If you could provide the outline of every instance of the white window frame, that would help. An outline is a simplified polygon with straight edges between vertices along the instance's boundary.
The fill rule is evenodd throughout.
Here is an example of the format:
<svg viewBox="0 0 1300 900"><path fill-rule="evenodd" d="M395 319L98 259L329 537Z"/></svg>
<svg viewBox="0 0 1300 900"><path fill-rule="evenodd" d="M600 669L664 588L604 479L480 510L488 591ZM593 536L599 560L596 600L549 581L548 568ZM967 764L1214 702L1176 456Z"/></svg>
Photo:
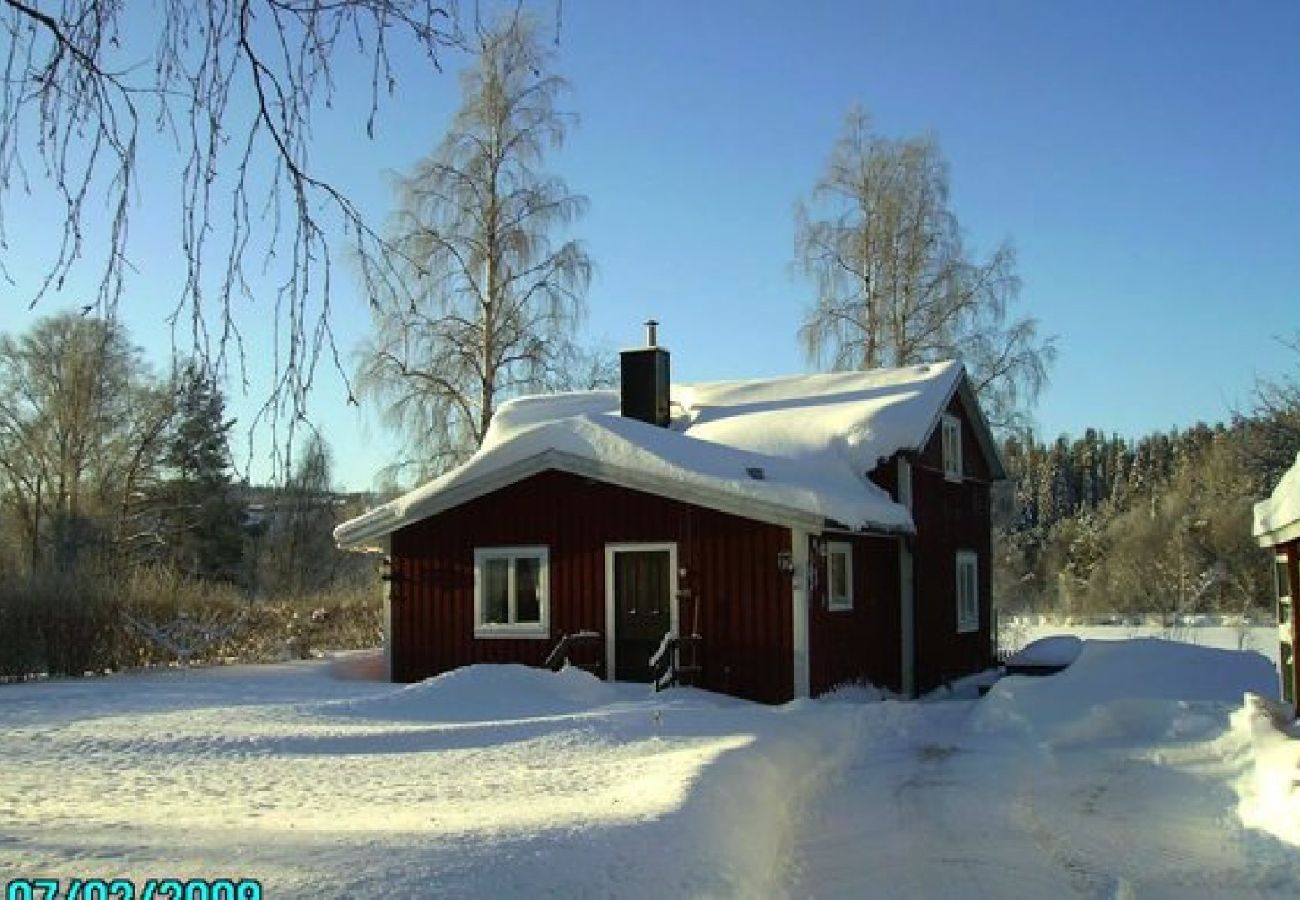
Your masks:
<svg viewBox="0 0 1300 900"><path fill-rule="evenodd" d="M545 546L506 546L474 548L474 637L481 638L545 639L549 637L549 548ZM488 560L505 559L512 561L508 571L508 623L488 623L484 621L485 604L483 596L484 566ZM538 579L539 622L517 622L516 569L513 561L521 558L531 558L540 560Z"/></svg>
<svg viewBox="0 0 1300 900"><path fill-rule="evenodd" d="M957 633L966 633L977 631L980 625L979 578L979 557L975 551L961 550L956 552L955 583ZM969 581L964 577L964 570L970 570L971 574ZM967 584L971 587L969 597L964 589Z"/></svg>
<svg viewBox="0 0 1300 900"><path fill-rule="evenodd" d="M898 460L898 493L897 501L906 508L909 512L913 511L912 468L910 461L900 456Z"/></svg>
<svg viewBox="0 0 1300 900"><path fill-rule="evenodd" d="M941 419L941 437L942 463L945 479L959 483L963 477L963 467L961 433L961 420L955 416L946 413Z"/></svg>
<svg viewBox="0 0 1300 900"><path fill-rule="evenodd" d="M853 554L853 547L851 543L843 542L827 542L827 558L826 587L827 609L832 612L851 611L854 607ZM842 597L838 597L833 594L832 559L837 555L844 555L847 594Z"/></svg>

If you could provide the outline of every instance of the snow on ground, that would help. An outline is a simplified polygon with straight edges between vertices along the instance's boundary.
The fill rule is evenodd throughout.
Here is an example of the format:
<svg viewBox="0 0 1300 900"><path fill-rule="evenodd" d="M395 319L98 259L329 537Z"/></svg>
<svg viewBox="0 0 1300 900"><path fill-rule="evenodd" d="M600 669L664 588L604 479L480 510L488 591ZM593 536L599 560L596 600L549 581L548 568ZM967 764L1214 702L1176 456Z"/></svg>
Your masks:
<svg viewBox="0 0 1300 900"><path fill-rule="evenodd" d="M1290 720L1288 708L1261 697L1252 695L1246 698L1247 702L1231 718L1236 739L1247 748L1251 762L1238 783L1240 818L1249 826L1267 831L1300 848L1300 725Z"/></svg>
<svg viewBox="0 0 1300 900"><path fill-rule="evenodd" d="M367 661L201 669L0 687L0 876L256 877L272 896L499 896L1142 897L1294 897L1300 895L1300 848L1293 833L1299 738L1271 724L1267 704L1242 705L1244 691L1272 694L1272 669L1257 655L1143 641L1088 643L1072 668L1050 678L1003 678L984 699L901 702L862 688L773 708L686 689L651 696L642 685L606 685L575 669L557 674L515 666L473 667L408 687L362 680Z"/></svg>
<svg viewBox="0 0 1300 900"><path fill-rule="evenodd" d="M629 896L766 894L784 871L791 814L847 744L850 725L820 703L776 710L697 691L678 690L653 699L643 685L607 685L578 670L555 674L518 666L474 667L409 687L332 678L325 663L206 669L5 686L0 692L0 871L2 875L260 877L272 896L354 896L382 888L389 896Z"/></svg>
<svg viewBox="0 0 1300 900"><path fill-rule="evenodd" d="M1229 717L1247 690L1273 691L1272 669L1259 655L1213 650L1160 641L1140 640L1110 643L1088 642L1073 667L1053 677L1005 677L980 701L877 704L865 717L868 726L849 766L833 780L802 830L790 895L840 897L1084 897L1191 898L1292 897L1300 895L1300 849L1240 824L1234 787L1248 770L1251 752L1229 728Z"/></svg>

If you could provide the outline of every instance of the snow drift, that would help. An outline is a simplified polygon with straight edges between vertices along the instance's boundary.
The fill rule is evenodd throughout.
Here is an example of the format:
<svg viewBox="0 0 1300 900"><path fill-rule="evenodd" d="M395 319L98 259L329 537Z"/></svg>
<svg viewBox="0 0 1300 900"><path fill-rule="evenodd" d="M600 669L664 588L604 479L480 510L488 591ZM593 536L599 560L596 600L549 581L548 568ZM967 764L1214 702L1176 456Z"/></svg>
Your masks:
<svg viewBox="0 0 1300 900"><path fill-rule="evenodd" d="M1300 846L1300 725L1292 721L1289 708L1255 694L1246 694L1243 705L1232 717L1233 734L1249 748L1250 765L1237 785L1240 798L1238 813L1244 825L1266 831L1289 843Z"/></svg>

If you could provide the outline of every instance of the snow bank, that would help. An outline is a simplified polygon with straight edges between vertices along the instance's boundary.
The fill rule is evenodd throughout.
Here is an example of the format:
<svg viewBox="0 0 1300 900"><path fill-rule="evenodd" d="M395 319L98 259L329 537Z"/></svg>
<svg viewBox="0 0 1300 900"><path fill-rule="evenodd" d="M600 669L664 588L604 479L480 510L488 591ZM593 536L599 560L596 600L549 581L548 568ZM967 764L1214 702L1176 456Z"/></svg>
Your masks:
<svg viewBox="0 0 1300 900"><path fill-rule="evenodd" d="M623 698L617 688L578 668L567 667L558 673L517 664L498 665L484 664L460 668L380 696L328 704L328 714L401 721L446 722L481 722L569 715L593 709Z"/></svg>
<svg viewBox="0 0 1300 900"><path fill-rule="evenodd" d="M1282 840L1300 847L1300 726L1291 721L1290 709L1256 694L1246 694L1243 706L1231 718L1233 733L1250 749L1251 763L1236 786L1240 797L1238 814L1244 825L1271 833Z"/></svg>
<svg viewBox="0 0 1300 900"><path fill-rule="evenodd" d="M1212 719L1198 713L1198 704L1237 704L1246 691L1268 696L1276 695L1276 675L1268 660L1256 653L1214 649L1154 639L1115 641L1085 641L1077 659L1068 669L1048 677L1009 676L996 683L972 717L972 730L988 734L1023 733L1048 742L1087 743L1132 738L1189 736L1212 727Z"/></svg>

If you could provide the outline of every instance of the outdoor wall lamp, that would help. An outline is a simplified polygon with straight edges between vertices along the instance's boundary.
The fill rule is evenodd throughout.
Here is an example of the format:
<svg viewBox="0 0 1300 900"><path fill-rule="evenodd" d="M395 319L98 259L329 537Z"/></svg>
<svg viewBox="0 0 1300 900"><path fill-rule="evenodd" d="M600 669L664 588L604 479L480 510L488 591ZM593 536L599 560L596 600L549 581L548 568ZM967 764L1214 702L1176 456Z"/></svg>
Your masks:
<svg viewBox="0 0 1300 900"><path fill-rule="evenodd" d="M777 555L777 564L778 572L787 575L794 575L795 568L791 552L787 550L780 550Z"/></svg>

